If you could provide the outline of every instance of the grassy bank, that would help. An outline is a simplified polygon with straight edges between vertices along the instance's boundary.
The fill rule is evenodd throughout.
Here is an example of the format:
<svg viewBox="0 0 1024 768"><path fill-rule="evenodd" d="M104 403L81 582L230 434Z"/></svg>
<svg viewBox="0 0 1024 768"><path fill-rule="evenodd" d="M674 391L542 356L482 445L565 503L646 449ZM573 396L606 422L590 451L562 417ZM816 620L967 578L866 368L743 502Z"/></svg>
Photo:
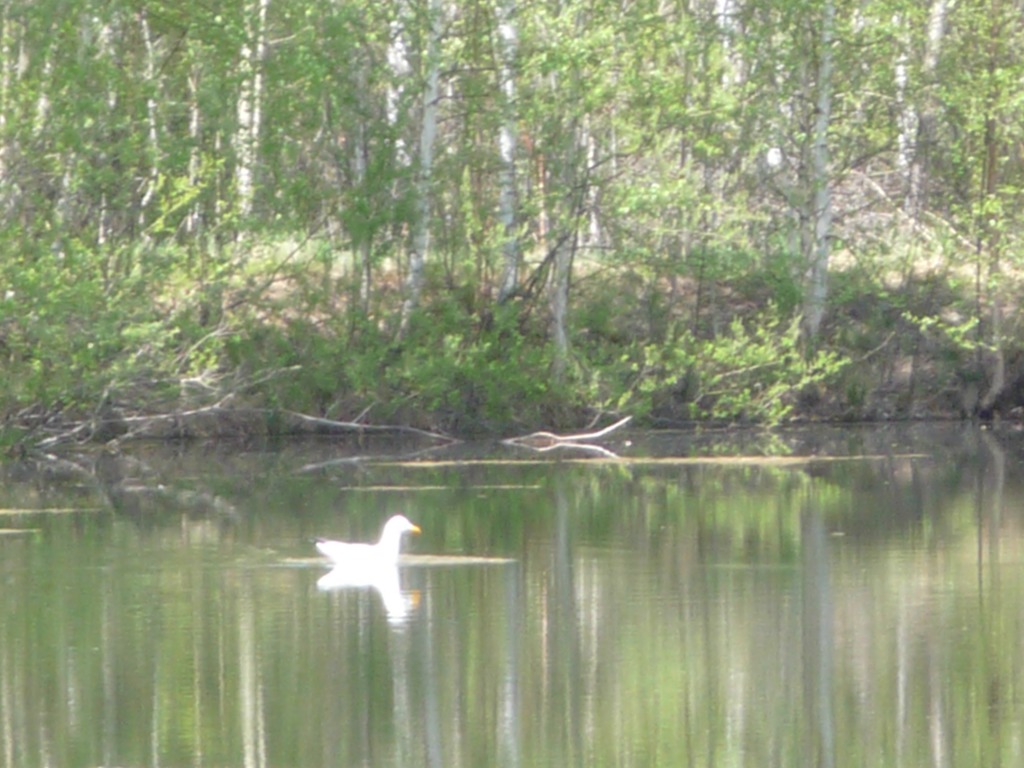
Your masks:
<svg viewBox="0 0 1024 768"><path fill-rule="evenodd" d="M65 433L72 440L103 440L125 435L274 434L317 427L281 415L291 413L362 424L411 426L456 435L502 435L540 428L576 428L598 415L633 415L641 426L674 426L708 421L776 424L794 420L867 420L975 416L990 385L990 349L978 345L974 298L966 286L937 275L894 278L853 265L832 274L832 299L817 348L807 350L800 335L797 276L778 259L752 259L739 271L701 282L631 269L580 269L571 293L570 363L561 375L554 374L547 293L524 291L502 305L474 289L471 277L431 268L423 300L404 333L399 333L403 275L383 268L371 302L361 301L357 274L321 243L277 243L221 252L216 260L173 251L121 251L104 255L64 253L62 259L26 261L9 267L0 312L0 352L6 385L0 401L6 444L27 443ZM1005 385L987 411L1013 415L1019 404L1019 339L1005 346Z"/></svg>

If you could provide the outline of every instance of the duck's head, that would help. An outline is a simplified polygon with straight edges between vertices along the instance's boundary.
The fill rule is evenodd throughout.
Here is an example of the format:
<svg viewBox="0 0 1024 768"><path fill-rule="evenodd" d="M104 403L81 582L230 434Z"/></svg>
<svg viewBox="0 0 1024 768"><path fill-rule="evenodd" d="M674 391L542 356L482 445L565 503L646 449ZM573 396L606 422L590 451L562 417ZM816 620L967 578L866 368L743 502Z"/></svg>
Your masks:
<svg viewBox="0 0 1024 768"><path fill-rule="evenodd" d="M419 534L421 531L420 527L413 523L403 515L395 515L388 520L384 527L382 534L382 538L389 538L393 536L399 537L406 533L412 533Z"/></svg>

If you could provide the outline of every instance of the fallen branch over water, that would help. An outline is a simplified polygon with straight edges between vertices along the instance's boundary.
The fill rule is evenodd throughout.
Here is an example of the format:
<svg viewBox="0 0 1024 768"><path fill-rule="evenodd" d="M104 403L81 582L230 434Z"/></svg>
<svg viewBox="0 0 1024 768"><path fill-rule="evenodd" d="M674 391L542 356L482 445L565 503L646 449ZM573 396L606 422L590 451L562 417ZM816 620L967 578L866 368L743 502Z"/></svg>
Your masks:
<svg viewBox="0 0 1024 768"><path fill-rule="evenodd" d="M617 458L617 454L601 446L592 443L592 441L599 439L624 426L631 420L632 416L628 416L598 431L568 435L561 435L546 431L533 432L527 435L501 440L502 444L525 448L539 453L569 448L593 453L610 458Z"/></svg>

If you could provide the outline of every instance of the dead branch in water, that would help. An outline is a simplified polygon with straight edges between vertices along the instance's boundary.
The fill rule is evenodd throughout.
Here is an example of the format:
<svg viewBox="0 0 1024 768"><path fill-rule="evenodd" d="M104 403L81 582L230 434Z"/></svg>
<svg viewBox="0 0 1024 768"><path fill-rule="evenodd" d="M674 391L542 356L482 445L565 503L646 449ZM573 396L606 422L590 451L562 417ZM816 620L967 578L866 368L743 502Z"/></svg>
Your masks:
<svg viewBox="0 0 1024 768"><path fill-rule="evenodd" d="M525 448L540 453L560 449L570 448L596 454L610 458L618 458L617 454L592 442L605 436L627 424L632 417L628 416L598 431L568 435L561 435L546 431L533 432L527 435L504 439L501 444Z"/></svg>
<svg viewBox="0 0 1024 768"><path fill-rule="evenodd" d="M447 444L459 442L450 436L409 426L368 424L361 421L345 421L310 415L294 411L254 407L235 407L229 404L232 399L230 395L215 403L200 407L155 414L139 414L108 416L114 429L111 437L119 443L140 438L153 439L170 439L200 437L232 437L274 434L297 436L308 435L379 434L412 435ZM35 445L34 450L49 450L60 445L80 444L96 440L103 430L105 417L99 415L81 422L69 423Z"/></svg>

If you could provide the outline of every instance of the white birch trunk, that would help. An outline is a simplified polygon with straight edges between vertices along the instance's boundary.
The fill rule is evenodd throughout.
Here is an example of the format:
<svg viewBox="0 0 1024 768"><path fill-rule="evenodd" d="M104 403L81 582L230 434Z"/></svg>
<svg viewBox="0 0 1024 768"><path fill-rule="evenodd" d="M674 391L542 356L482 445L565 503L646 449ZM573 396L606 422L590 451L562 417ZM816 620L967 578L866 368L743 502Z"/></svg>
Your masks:
<svg viewBox="0 0 1024 768"><path fill-rule="evenodd" d="M582 123L583 128L581 140L582 144L585 148L586 168L584 177L588 179L585 204L587 220L587 226L582 244L585 249L599 249L602 243L601 219L599 215L600 203L600 190L598 184L590 182L590 175L598 166L600 150L598 140L593 131L590 114L584 116Z"/></svg>
<svg viewBox="0 0 1024 768"><path fill-rule="evenodd" d="M564 191L560 194L544 195L542 212L550 208L552 213L562 208L562 213L550 217L557 241L554 247L552 270L549 279L549 307L551 315L551 330L553 346L552 380L557 386L564 380L568 366L570 350L568 323L569 294L572 260L578 243L579 219L585 201L576 197L587 192L579 190L581 166L585 165L587 153L587 127L573 105L562 124L561 153L549 174L556 187ZM580 94L584 86L576 75L552 71L548 79L549 93L568 96ZM542 185L547 186L547 168L541 168L540 173Z"/></svg>
<svg viewBox="0 0 1024 768"><path fill-rule="evenodd" d="M918 125L917 112L907 99L909 55L906 49L910 44L905 35L900 35L901 43L904 47L896 58L894 69L895 99L897 108L897 121L899 132L897 138L897 162L900 169L909 176L909 172L912 165ZM897 30L904 26L905 22L897 13L893 19L893 25Z"/></svg>
<svg viewBox="0 0 1024 768"><path fill-rule="evenodd" d="M917 219L924 204L926 173L926 149L922 152L922 143L927 147L934 129L936 119L934 105L926 102L919 115L915 114L912 154L908 170L906 208L912 219ZM929 14L926 46L922 69L922 78L926 88L934 84L938 61L945 29L947 10L947 0L933 0Z"/></svg>
<svg viewBox="0 0 1024 768"><path fill-rule="evenodd" d="M359 301L364 313L368 313L372 283L372 243L370 234L365 232L361 236L357 246L359 257L358 269L360 274L359 285ZM355 187L366 192L367 160L366 126L361 121L357 129L355 145L353 155L353 172L355 180ZM365 86L365 73L360 72L360 84Z"/></svg>
<svg viewBox="0 0 1024 768"><path fill-rule="evenodd" d="M237 122L234 145L236 159L235 178L235 187L240 215L244 217L251 215L253 196L253 170L255 149L252 144L253 124L253 101L252 56L248 41L242 47L240 55L242 78L236 112Z"/></svg>
<svg viewBox="0 0 1024 768"><path fill-rule="evenodd" d="M36 101L36 110L35 133L38 135L42 134L49 119L51 104L48 92L45 88L40 90L40 93ZM42 79L43 82L52 82L52 74L53 70L51 58L48 55L44 61L43 70L44 75Z"/></svg>
<svg viewBox="0 0 1024 768"><path fill-rule="evenodd" d="M428 49L425 60L426 74L422 103L422 118L419 136L419 163L416 174L415 190L416 214L413 224L409 256L409 269L406 282L406 297L403 304L399 335L404 335L413 312L418 307L424 274L424 267L429 248L430 216L432 197L432 176L434 149L437 127L439 93L440 41L443 27L442 0L429 0L430 26Z"/></svg>
<svg viewBox="0 0 1024 768"><path fill-rule="evenodd" d="M198 65L194 65L189 73L188 82L189 103L188 107L189 115L189 136L191 144L188 169L189 184L195 190L201 182L201 153L200 149L202 118L199 102L199 87L200 73ZM186 232L193 236L200 236L202 227L201 208L201 200L198 195L196 199L192 204L186 222Z"/></svg>
<svg viewBox="0 0 1024 768"><path fill-rule="evenodd" d="M14 37L13 26L9 18L7 3L0 12L0 136L3 140L0 144L0 211L5 217L9 204L9 190L11 186L7 171L7 158L11 151L7 141L14 141L7 138L8 112L10 105L15 57L14 52Z"/></svg>
<svg viewBox="0 0 1024 768"><path fill-rule="evenodd" d="M137 222L141 230L145 225L146 211L156 195L159 175L159 141L157 119L157 103L151 92L146 101L148 141L151 155L149 172L146 179L144 191L140 201ZM155 48L145 10L139 12L140 31L146 48L145 76L148 84L151 89L156 87L156 79Z"/></svg>
<svg viewBox="0 0 1024 768"><path fill-rule="evenodd" d="M396 19L391 22L387 58L392 77L392 81L387 89L386 104L386 113L388 122L394 130L399 127L404 91L404 84L410 72L409 55L404 26L406 18L410 15L406 0L399 0ZM399 130L395 130L395 152L397 161L400 167L408 167L411 161L407 149L405 139Z"/></svg>
<svg viewBox="0 0 1024 768"><path fill-rule="evenodd" d="M28 57L24 38L25 32L23 25L15 23L12 17L12 3L4 3L2 15L2 31L0 31L0 136L3 140L0 144L0 211L6 216L15 205L19 195L15 181L9 174L9 164L12 157L16 157L18 153L18 140L16 135L8 134L9 119L17 123L19 119L19 111L16 101L18 84L28 71Z"/></svg>
<svg viewBox="0 0 1024 768"><path fill-rule="evenodd" d="M503 269L498 295L498 302L506 302L514 293L518 283L518 273L521 253L516 218L518 197L516 188L517 120L515 66L518 43L517 29L514 17L516 7L515 0L500 0L497 7L498 55L500 70L500 84L502 103L502 121L499 134L499 150L501 166L499 178L499 209L498 216L503 235L502 252Z"/></svg>
<svg viewBox="0 0 1024 768"><path fill-rule="evenodd" d="M569 339L567 327L569 284L571 271L572 245L569 241L558 244L554 257L554 269L550 305L552 317L552 332L554 347L554 355L552 367L552 377L556 384L564 380L568 365L569 351Z"/></svg>
<svg viewBox="0 0 1024 768"><path fill-rule="evenodd" d="M266 20L270 0L256 0L246 14L256 17L246 22L246 38L240 50L241 83L237 107L237 124L234 144L236 160L235 188L239 213L244 219L252 214L255 192L256 163L258 155L262 100L263 80L262 64L266 54Z"/></svg>
<svg viewBox="0 0 1024 768"><path fill-rule="evenodd" d="M728 88L732 85L741 83L744 79L742 53L733 42L740 34L739 25L736 20L739 12L737 0L714 0L714 12L721 34L723 51L726 64L723 68L722 75L722 86Z"/></svg>
<svg viewBox="0 0 1024 768"><path fill-rule="evenodd" d="M1007 140L999 107L1007 97L1006 86L997 76L1002 64L999 48L1008 38L1001 38L1005 33L1002 28L1006 18L1002 13L1001 2L993 0L989 11L991 18L988 34L991 41L985 66L989 83L983 96L985 120L982 149L981 197L977 202L977 267L979 276L985 269L983 262L987 255L987 274L983 283L978 284L978 306L982 307L984 294L988 293L989 315L988 341L991 363L988 367L989 384L978 405L979 415L990 413L1006 386L1006 340L1003 329L1003 307L1006 289L1002 271L1002 256L1004 245L1004 234L1000 225L1003 215L990 212L989 204L1005 196L1000 190L1004 166L1002 160L1006 152Z"/></svg>
<svg viewBox="0 0 1024 768"><path fill-rule="evenodd" d="M927 76L934 75L938 65L938 61L945 32L946 21L948 5L946 0L933 0L930 10L927 37L927 43L923 69Z"/></svg>
<svg viewBox="0 0 1024 768"><path fill-rule="evenodd" d="M834 0L824 0L819 41L819 55L815 80L816 93L811 152L810 184L813 239L809 256L808 282L806 287L804 321L806 334L811 340L817 336L824 314L828 285L829 242L831 226L831 199L828 136L831 112L833 61L832 52L835 12Z"/></svg>
<svg viewBox="0 0 1024 768"><path fill-rule="evenodd" d="M556 232L560 238L555 247L550 286L549 303L551 315L551 328L554 351L552 366L552 380L557 385L564 380L568 366L570 350L570 342L568 328L568 306L572 261L578 242L578 231L582 201L575 198L581 192L567 192L561 200L566 209L558 219ZM586 131L582 128L578 119L570 119L563 128L572 137L567 140L564 156L560 159L562 166L556 179L559 186L565 190L576 190L579 183L579 169L586 156Z"/></svg>

